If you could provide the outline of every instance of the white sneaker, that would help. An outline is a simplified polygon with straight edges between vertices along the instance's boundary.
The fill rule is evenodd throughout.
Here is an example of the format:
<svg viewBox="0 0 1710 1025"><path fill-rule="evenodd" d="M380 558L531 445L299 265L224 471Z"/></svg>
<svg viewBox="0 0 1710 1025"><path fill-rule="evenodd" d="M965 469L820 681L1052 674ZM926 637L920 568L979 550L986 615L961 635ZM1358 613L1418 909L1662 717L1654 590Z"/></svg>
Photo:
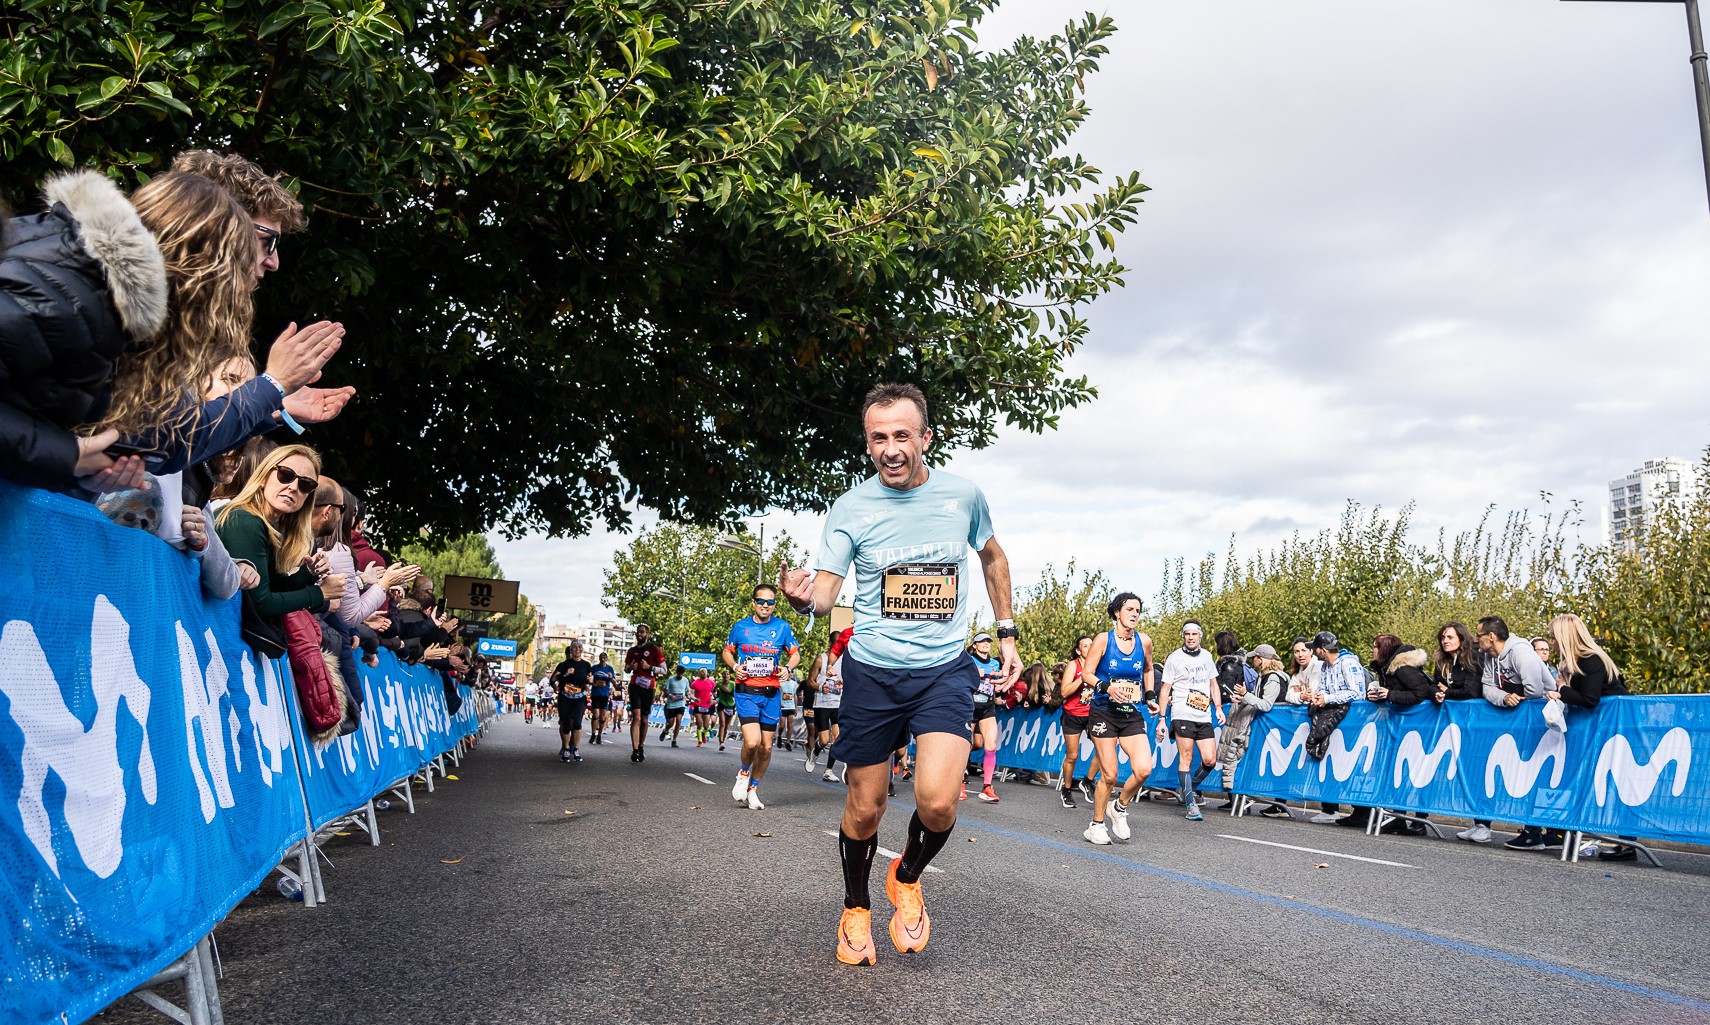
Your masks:
<svg viewBox="0 0 1710 1025"><path fill-rule="evenodd" d="M1333 824L1339 821L1340 816L1336 814L1322 811L1315 814L1308 819L1309 822L1315 824Z"/></svg>
<svg viewBox="0 0 1710 1025"><path fill-rule="evenodd" d="M1092 822L1083 833L1083 837L1089 842L1096 845L1110 845L1112 841L1104 823Z"/></svg>
<svg viewBox="0 0 1710 1025"><path fill-rule="evenodd" d="M809 752L804 760L804 770L810 774L814 773L817 769L817 759L815 753Z"/></svg>
<svg viewBox="0 0 1710 1025"><path fill-rule="evenodd" d="M747 791L746 798L747 807L751 810L757 811L765 809L761 801L757 787L752 787Z"/></svg>
<svg viewBox="0 0 1710 1025"><path fill-rule="evenodd" d="M741 802L746 801L746 796L749 790L750 774L745 771L739 771L731 792L734 801Z"/></svg>
<svg viewBox="0 0 1710 1025"><path fill-rule="evenodd" d="M1128 812L1119 808L1113 801L1108 810L1108 832L1117 839L1128 841L1131 837L1131 832L1128 821Z"/></svg>
<svg viewBox="0 0 1710 1025"><path fill-rule="evenodd" d="M1492 832L1488 826L1477 824L1466 830L1461 831L1456 834L1458 839L1465 841L1477 843L1489 843L1492 839Z"/></svg>
<svg viewBox="0 0 1710 1025"><path fill-rule="evenodd" d="M827 782L836 783L840 781L834 770L827 769L823 775L822 780Z"/></svg>

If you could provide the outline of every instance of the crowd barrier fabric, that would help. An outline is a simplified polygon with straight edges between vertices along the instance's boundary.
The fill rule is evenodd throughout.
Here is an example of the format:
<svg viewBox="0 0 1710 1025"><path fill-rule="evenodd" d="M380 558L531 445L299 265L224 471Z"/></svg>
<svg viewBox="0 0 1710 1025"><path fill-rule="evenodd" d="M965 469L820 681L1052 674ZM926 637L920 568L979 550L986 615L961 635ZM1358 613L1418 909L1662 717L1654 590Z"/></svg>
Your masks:
<svg viewBox="0 0 1710 1025"><path fill-rule="evenodd" d="M1706 844L1710 838L1710 754L1710 696L1633 696L1605 699L1596 710L1566 709L1567 733L1548 730L1542 718L1543 701L1528 701L1513 709L1499 709L1480 699L1398 709L1384 703L1355 702L1331 738L1326 758L1315 762L1304 751L1308 728L1304 708L1281 705L1255 719L1247 753L1236 768L1235 791L1246 795L1340 803ZM1057 711L1017 709L999 714L999 764L1013 768L1057 772L1065 750ZM1156 765L1146 784L1171 789L1178 787L1175 741L1159 745L1148 730ZM1085 777L1091 764L1092 741L1083 735L1077 775ZM1216 769L1203 789L1222 789ZM1127 779L1129 762L1121 755L1118 776Z"/></svg>
<svg viewBox="0 0 1710 1025"><path fill-rule="evenodd" d="M306 831L303 772L313 815L319 822L358 805L479 727L472 701L448 718L438 675L384 658L362 681L369 698L360 732L313 753L303 741L293 688L275 663L256 657L240 639L237 602L205 602L195 562L145 532L116 526L90 504L0 482L0 580L0 913L0 1006L8 1023L80 1022L145 981L189 949L265 878Z"/></svg>

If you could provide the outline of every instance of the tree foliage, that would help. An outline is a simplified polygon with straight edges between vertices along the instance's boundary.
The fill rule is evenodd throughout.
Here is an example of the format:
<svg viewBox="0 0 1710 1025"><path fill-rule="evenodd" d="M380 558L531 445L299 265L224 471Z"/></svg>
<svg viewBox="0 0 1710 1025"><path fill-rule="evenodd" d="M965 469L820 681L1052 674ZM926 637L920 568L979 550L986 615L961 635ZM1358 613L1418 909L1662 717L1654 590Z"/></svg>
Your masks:
<svg viewBox="0 0 1710 1025"><path fill-rule="evenodd" d="M748 553L718 546L724 532L695 526L664 524L639 534L624 551L614 553L613 566L605 572L604 601L628 622L646 622L674 664L677 651L721 652L733 623L751 614L751 593L757 582L757 562L763 563L765 583L774 585L780 560L795 566L805 565L807 553L797 548L788 533L767 540L763 561ZM808 617L797 615L781 598L774 613L791 623L801 647L803 671L829 644L828 619L817 619L811 635L805 632ZM749 546L758 545L757 535L745 531L734 535Z"/></svg>
<svg viewBox="0 0 1710 1025"><path fill-rule="evenodd" d="M336 316L350 331L328 381L358 386L359 402L316 435L335 474L374 495L370 516L397 529L583 532L597 521L624 524L626 500L702 523L766 505L823 508L855 472L858 398L878 380L915 380L933 397L940 450L989 444L1000 421L1037 432L1095 393L1086 378L1065 379L1063 361L1086 337L1085 305L1121 282L1113 236L1132 222L1145 187L1133 176L1110 177L1065 151L1113 23L1090 15L1047 39L1023 38L1001 52L979 50L974 29L997 0L503 0L477 5L421 0L231 0L218 4L153 4L135 0L19 0L0 9L0 188L20 207L43 175L66 164L96 165L134 184L188 145L237 150L285 173L311 218L259 295L263 337L288 320Z"/></svg>
<svg viewBox="0 0 1710 1025"><path fill-rule="evenodd" d="M1049 666L1072 657L1074 640L1079 634L1094 635L1110 627L1106 607L1115 591L1101 569L1081 571L1077 580L1077 564L1071 560L1059 578L1054 567L1047 565L1038 582L1018 590L1015 596L1013 617L1020 633L1018 653L1024 665L1039 661Z"/></svg>

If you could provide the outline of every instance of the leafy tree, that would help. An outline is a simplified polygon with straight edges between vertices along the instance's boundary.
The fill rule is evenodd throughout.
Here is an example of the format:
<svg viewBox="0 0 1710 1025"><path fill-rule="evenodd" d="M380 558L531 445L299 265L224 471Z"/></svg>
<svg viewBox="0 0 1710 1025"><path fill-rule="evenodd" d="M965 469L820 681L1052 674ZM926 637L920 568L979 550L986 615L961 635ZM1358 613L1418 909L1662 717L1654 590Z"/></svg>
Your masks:
<svg viewBox="0 0 1710 1025"><path fill-rule="evenodd" d="M722 531L667 523L636 536L627 549L613 554L613 567L605 572L604 599L624 620L647 623L674 664L677 651L721 652L732 624L751 613L751 592L756 583L757 559L751 554L718 546ZM790 622L801 645L803 673L829 642L827 619L817 619L812 635L804 634L807 621L780 599L774 613ZM777 567L782 559L801 566L807 558L787 533L767 540L763 561L766 583L775 583ZM751 547L758 543L756 535L746 532L735 535Z"/></svg>
<svg viewBox="0 0 1710 1025"><path fill-rule="evenodd" d="M1051 666L1072 656L1074 639L1081 634L1095 635L1109 626L1106 607L1116 590L1101 571L1082 571L1077 580L1077 564L1071 560L1059 578L1054 567L1048 565L1037 582L1017 592L1013 617L1021 635L1017 651L1024 665L1039 661Z"/></svg>
<svg viewBox="0 0 1710 1025"><path fill-rule="evenodd" d="M338 478L369 491L375 523L394 530L585 532L595 521L624 524L629 499L676 518L708 522L763 505L822 508L856 470L857 402L877 380L912 379L933 396L939 451L989 444L1000 421L1038 432L1095 393L1086 378L1065 378L1063 361L1086 337L1085 305L1121 283L1113 236L1133 221L1145 187L1133 176L1110 177L1066 151L1113 23L1089 15L1052 37L981 52L974 28L998 0L497 0L477 5L411 0L230 0L217 4L163 4L129 0L23 0L0 7L0 187L18 207L45 173L73 163L101 167L134 185L188 145L236 150L284 173L311 213L307 234L285 241L285 266L259 293L262 339L287 320L333 315L350 330L329 381L356 385L360 401L315 435Z"/></svg>

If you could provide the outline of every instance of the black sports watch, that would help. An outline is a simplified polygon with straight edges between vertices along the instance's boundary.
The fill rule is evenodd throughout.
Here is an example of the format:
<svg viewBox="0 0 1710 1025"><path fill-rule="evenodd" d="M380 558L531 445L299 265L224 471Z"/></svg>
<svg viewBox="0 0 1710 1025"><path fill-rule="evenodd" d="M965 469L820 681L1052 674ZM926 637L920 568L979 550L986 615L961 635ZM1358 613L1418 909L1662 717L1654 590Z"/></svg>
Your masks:
<svg viewBox="0 0 1710 1025"><path fill-rule="evenodd" d="M1020 635L1017 627L1013 626L1000 626L995 629L995 634L998 639L1018 639Z"/></svg>

